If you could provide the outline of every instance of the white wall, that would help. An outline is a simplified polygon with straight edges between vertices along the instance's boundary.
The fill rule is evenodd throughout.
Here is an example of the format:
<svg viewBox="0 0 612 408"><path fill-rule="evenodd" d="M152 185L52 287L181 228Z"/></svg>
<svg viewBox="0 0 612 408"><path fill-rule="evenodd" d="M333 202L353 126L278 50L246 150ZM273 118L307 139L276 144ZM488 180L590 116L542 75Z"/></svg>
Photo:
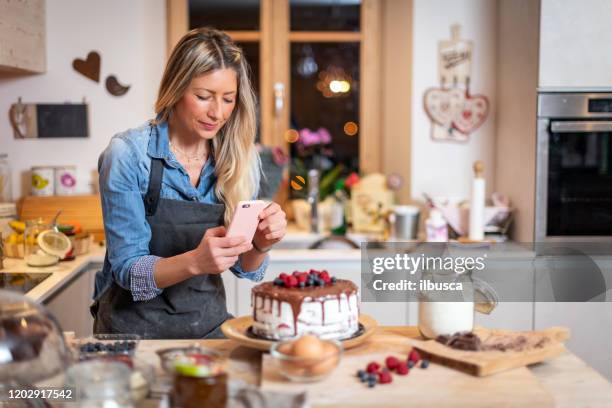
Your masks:
<svg viewBox="0 0 612 408"><path fill-rule="evenodd" d="M547 88L565 88L569 87L590 88L612 88L612 55L609 50L612 42L612 30L610 24L612 17L612 0L541 0L540 62L539 86Z"/></svg>
<svg viewBox="0 0 612 408"><path fill-rule="evenodd" d="M493 191L494 170L495 124L496 18L497 2L488 0L414 0L413 37L412 156L412 198L421 199L423 191L433 196L456 196L469 198L473 171L471 166L475 160L483 160L485 165L485 173L488 195ZM489 99L492 108L488 119L478 130L470 135L470 139L467 143L435 142L430 138L430 122L423 109L423 94L427 88L439 86L437 59L438 41L450 38L450 26L457 22L462 26L461 37L473 41L474 48L472 64L471 93L485 94Z"/></svg>
<svg viewBox="0 0 612 408"><path fill-rule="evenodd" d="M155 98L165 62L165 47L166 41L165 0L107 0L103 1L87 0L50 0L46 2L47 40L47 72L43 75L4 78L0 78L0 152L8 153L13 172L13 197L17 198L28 191L21 191L22 173L35 165L76 165L78 174L77 191L84 193L90 192L91 172L96 169L98 156L115 133L138 125L152 117ZM15 140L7 118L10 105L18 100L21 96L24 103L40 102L49 103L79 102L85 97L89 103L90 115L90 139ZM72 67L73 59L86 57L90 50L97 50L101 56L100 83L96 83L75 72ZM131 85L129 92L122 97L114 97L105 90L104 81L109 74L115 74L120 82Z"/></svg>

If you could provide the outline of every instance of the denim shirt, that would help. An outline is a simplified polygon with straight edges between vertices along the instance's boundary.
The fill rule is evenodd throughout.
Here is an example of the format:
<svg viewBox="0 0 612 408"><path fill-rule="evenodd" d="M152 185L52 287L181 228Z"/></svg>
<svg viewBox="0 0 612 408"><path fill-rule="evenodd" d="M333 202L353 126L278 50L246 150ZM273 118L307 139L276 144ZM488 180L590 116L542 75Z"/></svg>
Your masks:
<svg viewBox="0 0 612 408"><path fill-rule="evenodd" d="M151 132L151 124L147 122L141 126L115 135L99 158L98 165L101 197L107 248L107 256L108 262L103 269L96 274L94 299L98 299L111 285L113 281L124 289L131 291L134 301L142 301L154 298L164 290L156 287L153 275L155 263L162 258L149 254L149 244L151 237L150 227L146 219L143 199L148 189L151 158L164 159L164 169L160 197L168 199L200 202L201 203L220 203L214 193L216 178L214 170L214 162L210 155L202 170L198 186L193 187L186 171L169 149L168 127L166 122L156 124L158 132ZM240 258L230 269L236 277L259 281L263 279L269 260L267 255L259 268L253 271L243 271Z"/></svg>

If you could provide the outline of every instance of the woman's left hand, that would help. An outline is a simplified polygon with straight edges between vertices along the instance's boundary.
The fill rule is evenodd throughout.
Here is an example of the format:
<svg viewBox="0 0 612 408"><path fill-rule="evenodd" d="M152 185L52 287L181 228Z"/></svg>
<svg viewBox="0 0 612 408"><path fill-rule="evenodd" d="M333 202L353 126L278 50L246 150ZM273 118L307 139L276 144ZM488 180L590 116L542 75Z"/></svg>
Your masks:
<svg viewBox="0 0 612 408"><path fill-rule="evenodd" d="M286 232L287 221L285 212L281 209L280 205L272 201L259 215L260 220L253 240L255 244L259 249L264 251L268 249L283 238Z"/></svg>

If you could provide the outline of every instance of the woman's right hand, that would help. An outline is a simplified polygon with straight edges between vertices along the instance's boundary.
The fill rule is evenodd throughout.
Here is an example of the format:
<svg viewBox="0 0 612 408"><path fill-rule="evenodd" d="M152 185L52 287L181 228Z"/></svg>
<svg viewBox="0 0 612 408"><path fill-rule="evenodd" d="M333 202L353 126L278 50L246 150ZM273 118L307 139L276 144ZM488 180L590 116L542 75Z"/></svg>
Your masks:
<svg viewBox="0 0 612 408"><path fill-rule="evenodd" d="M226 231L225 226L220 226L213 228L209 228L205 233L198 247L193 251L195 267L195 274L220 274L236 263L239 255L252 249L252 244L243 237L225 237Z"/></svg>

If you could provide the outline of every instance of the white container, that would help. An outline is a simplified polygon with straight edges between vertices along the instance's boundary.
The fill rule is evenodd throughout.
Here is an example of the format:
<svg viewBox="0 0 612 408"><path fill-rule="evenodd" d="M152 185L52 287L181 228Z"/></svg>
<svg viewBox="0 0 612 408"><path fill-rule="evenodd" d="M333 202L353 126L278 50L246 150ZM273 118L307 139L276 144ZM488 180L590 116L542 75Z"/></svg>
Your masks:
<svg viewBox="0 0 612 408"><path fill-rule="evenodd" d="M37 167L31 167L31 194L34 196L52 196L54 193L54 168L49 166L41 166Z"/></svg>
<svg viewBox="0 0 612 408"><path fill-rule="evenodd" d="M429 218L426 221L425 225L426 229L426 242L448 242L448 229L447 224L443 217L441 212L434 208L430 210Z"/></svg>
<svg viewBox="0 0 612 408"><path fill-rule="evenodd" d="M419 301L418 324L418 328L422 335L427 338L433 339L440 335L451 335L457 332L468 331L472 331L474 326L474 316L475 310L473 302L466 301L460 302L451 302Z"/></svg>
<svg viewBox="0 0 612 408"><path fill-rule="evenodd" d="M60 166L55 168L54 172L55 186L55 195L64 196L68 195L72 195L75 193L76 185L76 166Z"/></svg>

